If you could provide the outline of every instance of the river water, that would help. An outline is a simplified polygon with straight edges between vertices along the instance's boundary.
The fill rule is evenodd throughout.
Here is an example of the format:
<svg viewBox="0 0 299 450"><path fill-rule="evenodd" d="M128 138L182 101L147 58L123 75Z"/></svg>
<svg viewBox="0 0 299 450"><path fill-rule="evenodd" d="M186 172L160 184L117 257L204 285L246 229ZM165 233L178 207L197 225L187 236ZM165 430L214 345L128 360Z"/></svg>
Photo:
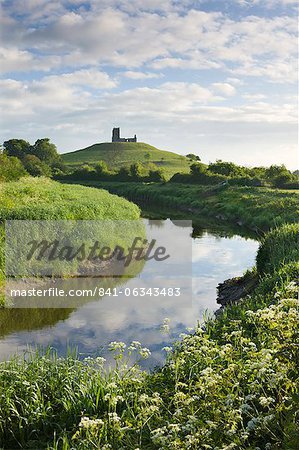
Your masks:
<svg viewBox="0 0 299 450"><path fill-rule="evenodd" d="M99 300L87 302L76 308L68 309L15 309L8 311L0 311L0 360L5 360L13 355L29 352L37 346L55 348L60 355L64 355L71 349L76 348L81 357L100 355L109 358L108 344L112 341L121 341L127 344L134 340L141 342L142 346L150 348L151 356L144 365L149 369L164 362L165 354L164 347L171 346L173 340L188 329L195 327L198 320L202 320L207 314L211 315L220 307L216 302L216 286L228 278L241 275L247 269L253 267L258 246L258 242L252 238L247 238L221 228L215 229L201 226L193 230L189 237L192 247L192 302L182 306L175 298L151 298L149 302L134 296L124 297L121 301L116 297L104 297ZM166 219L152 226L164 226L179 227L180 223ZM165 318L169 323L169 332L160 329ZM134 280L129 280L125 286L129 287L134 285Z"/></svg>

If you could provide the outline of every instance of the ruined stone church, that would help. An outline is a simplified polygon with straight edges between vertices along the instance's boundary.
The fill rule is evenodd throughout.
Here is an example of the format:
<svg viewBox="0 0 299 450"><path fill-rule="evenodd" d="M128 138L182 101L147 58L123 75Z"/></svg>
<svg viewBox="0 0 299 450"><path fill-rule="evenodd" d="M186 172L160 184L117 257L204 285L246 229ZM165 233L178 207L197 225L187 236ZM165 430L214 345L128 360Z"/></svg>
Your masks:
<svg viewBox="0 0 299 450"><path fill-rule="evenodd" d="M137 138L136 134L131 138L121 138L120 135L120 128L113 128L112 133L112 142L137 142Z"/></svg>

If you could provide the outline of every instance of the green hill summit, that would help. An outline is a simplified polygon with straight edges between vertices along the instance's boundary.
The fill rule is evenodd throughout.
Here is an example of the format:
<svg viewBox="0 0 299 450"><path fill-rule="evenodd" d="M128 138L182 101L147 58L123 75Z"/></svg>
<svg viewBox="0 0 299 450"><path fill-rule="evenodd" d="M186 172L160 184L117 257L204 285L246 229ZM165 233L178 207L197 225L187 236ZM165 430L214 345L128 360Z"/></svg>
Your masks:
<svg viewBox="0 0 299 450"><path fill-rule="evenodd" d="M142 142L137 142L137 138L136 134L133 138L120 138L120 128L114 128L112 132L112 142L108 143L98 143L82 149L61 155L65 164L73 168L77 168L85 164L94 165L101 160L105 162L112 169L116 169L122 167L127 167L134 163L139 162L146 164L153 163L157 166L164 169L167 175L170 176L177 172L188 172L189 168L188 159L184 156L168 151L160 150L153 146Z"/></svg>

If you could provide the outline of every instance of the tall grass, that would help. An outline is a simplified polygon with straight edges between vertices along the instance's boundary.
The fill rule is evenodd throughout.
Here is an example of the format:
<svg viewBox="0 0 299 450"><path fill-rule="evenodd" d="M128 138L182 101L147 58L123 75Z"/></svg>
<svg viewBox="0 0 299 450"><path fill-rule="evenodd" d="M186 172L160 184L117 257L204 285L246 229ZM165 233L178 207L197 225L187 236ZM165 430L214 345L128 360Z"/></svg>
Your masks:
<svg viewBox="0 0 299 450"><path fill-rule="evenodd" d="M76 220L91 219L114 219L123 220L138 219L140 212L137 206L127 201L116 196L112 196L105 190L92 189L81 186L67 185L63 185L46 178L36 178L26 177L17 182L0 183L0 223L7 219L29 220L44 219L72 219Z"/></svg>
<svg viewBox="0 0 299 450"><path fill-rule="evenodd" d="M140 212L138 206L124 199L114 195L109 194L106 190L102 190L72 185L63 185L46 178L38 178L26 177L16 182L0 183L0 305L4 305L4 284L5 280L4 267L4 240L5 238L4 227L5 220L60 220L98 220L102 219L109 220L134 220L139 218ZM127 230L128 234L134 231L132 225L132 230Z"/></svg>
<svg viewBox="0 0 299 450"><path fill-rule="evenodd" d="M186 216L208 216L215 217L219 220L241 225L257 231L267 231L271 228L280 226L286 223L295 223L299 221L299 192L257 187L244 187L232 186L216 190L212 187L204 186L165 184L151 184L133 183L83 182L83 184L105 188L111 192L125 197L144 206L158 206L185 212Z"/></svg>
<svg viewBox="0 0 299 450"><path fill-rule="evenodd" d="M298 261L299 247L299 228L298 224L289 224L282 227L274 229L269 233L268 233L258 251L257 256L257 268L260 273L271 273L290 262Z"/></svg>

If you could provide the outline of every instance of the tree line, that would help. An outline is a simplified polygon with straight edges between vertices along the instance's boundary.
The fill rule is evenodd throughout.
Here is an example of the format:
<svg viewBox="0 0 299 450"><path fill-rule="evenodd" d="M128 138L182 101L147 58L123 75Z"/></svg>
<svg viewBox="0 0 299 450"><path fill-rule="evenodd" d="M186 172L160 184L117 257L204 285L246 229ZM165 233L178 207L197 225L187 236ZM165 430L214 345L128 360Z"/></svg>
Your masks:
<svg viewBox="0 0 299 450"><path fill-rule="evenodd" d="M0 180L16 180L25 175L38 176L46 176L51 177L64 172L66 168L59 154L55 145L51 143L49 138L42 138L44 139L39 139L32 145L28 142L22 139L12 139L4 142L0 156Z"/></svg>
<svg viewBox="0 0 299 450"><path fill-rule="evenodd" d="M128 182L132 181L149 182L166 182L166 175L164 169L149 161L149 157L144 156L145 162L137 161L129 166L124 166L117 169L110 169L104 160L92 165L85 164L80 167L74 168L67 167L58 153L55 145L51 143L49 138L43 138L36 141L33 145L23 139L12 139L4 142L2 151L0 155L0 180L16 180L25 175L54 177L63 180L79 180L118 181ZM169 183L178 183L212 185L224 182L234 185L253 186L270 186L278 188L293 189L299 189L299 171L291 172L283 165L272 165L268 167L247 167L220 160L207 164L202 163L199 156L189 153L186 157L190 164L190 173L176 173L170 178Z"/></svg>

